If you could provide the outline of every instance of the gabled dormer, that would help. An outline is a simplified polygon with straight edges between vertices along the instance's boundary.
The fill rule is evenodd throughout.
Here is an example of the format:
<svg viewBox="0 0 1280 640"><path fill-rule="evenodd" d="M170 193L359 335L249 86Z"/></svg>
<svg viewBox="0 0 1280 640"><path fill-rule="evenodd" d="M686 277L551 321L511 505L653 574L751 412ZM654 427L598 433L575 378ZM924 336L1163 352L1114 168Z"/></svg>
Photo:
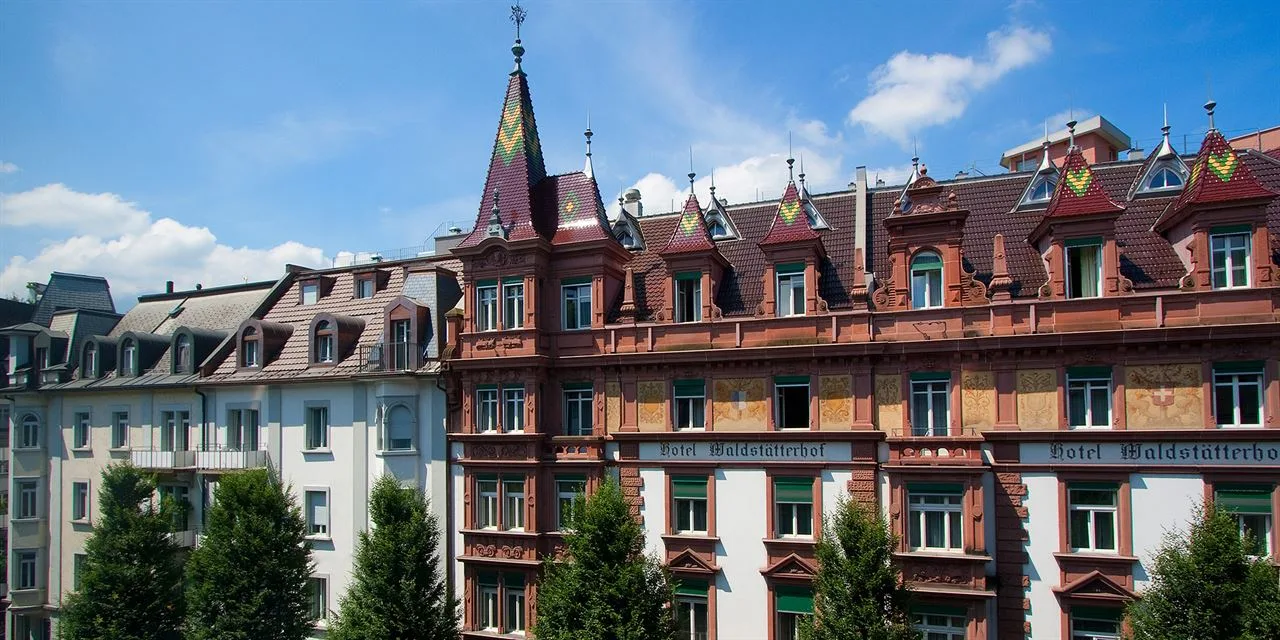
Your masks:
<svg viewBox="0 0 1280 640"><path fill-rule="evenodd" d="M1210 125L1181 195L1165 211L1153 226L1153 230L1169 240L1188 270L1178 283L1185 290L1227 289L1276 286L1275 267L1271 259L1271 244L1267 222L1267 206L1277 194L1264 186L1255 178L1240 154L1231 147L1212 122L1216 103L1211 101L1205 105Z"/></svg>
<svg viewBox="0 0 1280 640"><path fill-rule="evenodd" d="M1153 197L1167 196L1178 193L1184 186L1190 175L1190 170L1177 152L1173 149L1169 136L1170 128L1166 120L1162 130L1162 140L1158 147L1146 160L1137 180L1130 190L1130 198Z"/></svg>
<svg viewBox="0 0 1280 640"><path fill-rule="evenodd" d="M800 180L799 185L799 195L806 219L812 229L830 229L829 225L824 217L816 206L809 194L805 179L806 175L803 168L803 159L801 165L801 170L798 176Z"/></svg>
<svg viewBox="0 0 1280 640"><path fill-rule="evenodd" d="M820 276L819 267L826 255L821 236L811 227L805 213L799 190L794 180L789 180L768 232L758 245L767 258L763 277L764 297L755 315L783 317L820 314L827 312L827 305L819 295L818 286ZM788 158L789 170L794 161Z"/></svg>
<svg viewBox="0 0 1280 640"><path fill-rule="evenodd" d="M658 316L678 323L703 321L717 318L721 314L713 302L728 263L713 242L691 183L690 193L680 217L666 245L658 252L666 264L670 279Z"/></svg>
<svg viewBox="0 0 1280 640"><path fill-rule="evenodd" d="M1059 173L1057 168L1050 159L1050 146L1047 137L1042 146L1042 154L1040 162L1020 197L1016 206L1016 210L1032 210L1047 207L1056 189L1059 179Z"/></svg>
<svg viewBox="0 0 1280 640"><path fill-rule="evenodd" d="M737 228L723 203L716 195L716 189L713 178L710 189L710 200L703 214L705 224L710 236L714 241L733 240L740 238Z"/></svg>
<svg viewBox="0 0 1280 640"><path fill-rule="evenodd" d="M618 200L619 209L617 218L610 225L613 235L623 247L631 251L643 251L646 245L637 217L631 213L624 196L620 196ZM639 191L632 189L627 193L635 192L635 204L638 209L640 205L639 198Z"/></svg>
<svg viewBox="0 0 1280 640"><path fill-rule="evenodd" d="M1109 197L1079 148L1073 142L1064 161L1062 176L1044 216L1026 240L1041 253L1048 279L1038 290L1040 298L1094 298L1131 292L1133 284L1120 274L1120 253L1116 239L1115 222L1125 209Z"/></svg>

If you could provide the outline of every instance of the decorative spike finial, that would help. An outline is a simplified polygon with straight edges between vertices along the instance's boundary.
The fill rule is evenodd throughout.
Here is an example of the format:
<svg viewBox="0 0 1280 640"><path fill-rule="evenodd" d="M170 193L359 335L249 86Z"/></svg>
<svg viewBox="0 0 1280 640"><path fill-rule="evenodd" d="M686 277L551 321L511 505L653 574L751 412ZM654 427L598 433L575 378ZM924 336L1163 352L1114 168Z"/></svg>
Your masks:
<svg viewBox="0 0 1280 640"><path fill-rule="evenodd" d="M1049 146L1049 137L1047 119L1043 121L1043 139L1042 146L1047 147Z"/></svg>
<svg viewBox="0 0 1280 640"><path fill-rule="evenodd" d="M1168 135L1170 128L1168 120L1167 107L1167 103L1164 103L1163 108L1163 120L1162 131L1167 138L1167 134Z"/></svg>
<svg viewBox="0 0 1280 640"><path fill-rule="evenodd" d="M1078 122L1073 118L1067 122L1067 126L1069 134L1069 149L1075 149L1075 128Z"/></svg>
<svg viewBox="0 0 1280 640"><path fill-rule="evenodd" d="M585 159L584 174L591 178L594 178L594 170L592 160L592 153L591 146L593 133L590 124L590 113L588 110L587 119L587 125L584 134L586 144Z"/></svg>
<svg viewBox="0 0 1280 640"><path fill-rule="evenodd" d="M693 151L691 146L689 151L690 165L690 171L687 175L689 180L690 186L690 194L694 194L694 183L696 175L694 170L693 157Z"/></svg>
<svg viewBox="0 0 1280 640"><path fill-rule="evenodd" d="M710 191L712 199L714 199L716 190L714 176L714 169L710 176Z"/></svg>
<svg viewBox="0 0 1280 640"><path fill-rule="evenodd" d="M491 237L506 237L506 231L502 224L499 203L499 193L498 189L494 189L493 196L493 206L491 210L491 214L487 222L486 234Z"/></svg>
<svg viewBox="0 0 1280 640"><path fill-rule="evenodd" d="M798 175L802 188L804 187L806 174L804 168L804 156L802 152L800 159L800 172Z"/></svg>
<svg viewBox="0 0 1280 640"><path fill-rule="evenodd" d="M1210 130L1216 129L1214 118L1216 106L1216 102L1211 98L1204 104L1204 108L1207 112Z"/></svg>
<svg viewBox="0 0 1280 640"><path fill-rule="evenodd" d="M515 64L512 74L516 74L523 73L521 65L523 55L525 51L521 39L521 27L527 16L527 11L521 7L518 0L516 4L511 6L511 14L510 19L514 23L516 30L516 38L512 48Z"/></svg>

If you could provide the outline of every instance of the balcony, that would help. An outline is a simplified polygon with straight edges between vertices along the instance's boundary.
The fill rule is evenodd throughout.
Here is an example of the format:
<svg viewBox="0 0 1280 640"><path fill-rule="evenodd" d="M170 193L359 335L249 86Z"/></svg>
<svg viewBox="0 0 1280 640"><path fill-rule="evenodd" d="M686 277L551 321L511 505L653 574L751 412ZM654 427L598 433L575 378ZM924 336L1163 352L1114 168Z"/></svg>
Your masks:
<svg viewBox="0 0 1280 640"><path fill-rule="evenodd" d="M361 345L358 350L358 363L362 372L381 373L389 373L415 371L422 367L425 361L422 351L423 346L415 342L392 342L372 345Z"/></svg>
<svg viewBox="0 0 1280 640"><path fill-rule="evenodd" d="M174 541L179 546L185 548L195 548L201 543L203 536L193 530L172 531L169 535L170 539Z"/></svg>
<svg viewBox="0 0 1280 640"><path fill-rule="evenodd" d="M130 453L130 459L136 467L159 470L235 470L266 467L268 463L267 451L259 449L242 450L234 447L211 445L191 450L133 449Z"/></svg>

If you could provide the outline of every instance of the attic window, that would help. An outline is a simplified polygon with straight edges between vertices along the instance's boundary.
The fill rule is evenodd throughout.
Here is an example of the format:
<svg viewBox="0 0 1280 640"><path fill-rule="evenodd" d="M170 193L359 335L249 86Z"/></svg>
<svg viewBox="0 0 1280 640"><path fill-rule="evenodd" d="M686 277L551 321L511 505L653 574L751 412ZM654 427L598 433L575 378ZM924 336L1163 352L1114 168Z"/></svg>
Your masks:
<svg viewBox="0 0 1280 640"><path fill-rule="evenodd" d="M244 328L241 338L241 367L251 367L255 368L260 366L261 341L256 328L252 326Z"/></svg>
<svg viewBox="0 0 1280 640"><path fill-rule="evenodd" d="M81 378L88 379L98 377L98 349L96 343L89 342L84 346L83 367L81 373Z"/></svg>
<svg viewBox="0 0 1280 640"><path fill-rule="evenodd" d="M313 281L302 283L300 293L300 301L302 305L312 305L317 303L320 296L320 287L318 282Z"/></svg>
<svg viewBox="0 0 1280 640"><path fill-rule="evenodd" d="M1021 204L1023 206L1046 203L1051 199L1056 187L1057 179L1055 175L1043 175L1036 178L1032 185L1028 190Z"/></svg>
<svg viewBox="0 0 1280 640"><path fill-rule="evenodd" d="M180 374L190 373L192 368L192 359L191 340L189 336L185 334L179 334L175 340L174 355L174 372Z"/></svg>
<svg viewBox="0 0 1280 640"><path fill-rule="evenodd" d="M123 376L136 376L138 373L138 354L137 343L131 339L126 339L123 343L121 349L121 357L120 374Z"/></svg>
<svg viewBox="0 0 1280 640"><path fill-rule="evenodd" d="M709 231L713 239L717 239L725 237L728 234L725 228L718 218L713 218L709 224Z"/></svg>
<svg viewBox="0 0 1280 640"><path fill-rule="evenodd" d="M313 362L317 363L330 364L334 363L335 353L335 346L336 338L333 324L326 320L321 320L316 325L315 329Z"/></svg>
<svg viewBox="0 0 1280 640"><path fill-rule="evenodd" d="M1182 188L1185 182L1184 166L1177 162L1165 160L1154 165L1142 185L1138 193L1149 193L1175 191Z"/></svg>
<svg viewBox="0 0 1280 640"><path fill-rule="evenodd" d="M355 277L355 298L360 299L372 298L376 290L376 282L373 274L359 275Z"/></svg>
<svg viewBox="0 0 1280 640"><path fill-rule="evenodd" d="M635 238L629 231L623 230L619 236L619 241L622 245L624 247L628 249L634 249L637 245Z"/></svg>

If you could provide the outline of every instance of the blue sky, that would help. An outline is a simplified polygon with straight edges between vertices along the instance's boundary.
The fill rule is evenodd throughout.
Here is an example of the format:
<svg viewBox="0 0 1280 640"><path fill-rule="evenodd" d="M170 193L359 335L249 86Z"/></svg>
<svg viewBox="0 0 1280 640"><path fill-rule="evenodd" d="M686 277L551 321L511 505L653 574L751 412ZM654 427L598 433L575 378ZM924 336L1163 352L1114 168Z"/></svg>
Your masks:
<svg viewBox="0 0 1280 640"><path fill-rule="evenodd" d="M106 274L121 304L172 279L181 287L277 277L286 261L322 267L353 252L421 246L445 220L474 220L511 60L509 2L4 2L0 14L0 295L15 292L54 269ZM1165 102L1177 144L1186 133L1195 147L1207 123L1201 108L1210 85L1219 106L1217 123L1227 134L1280 124L1280 9L1274 2L1225 3L927 2L876 4L837 2L582 2L527 0L526 61L547 167L553 173L581 169L586 113L592 113L596 173L607 203L625 186L640 185L648 212L666 211L685 181L691 146L704 200L707 175L715 168L720 194L735 202L778 196L785 182L788 132L817 190L847 185L857 164L894 181L909 164L913 139L936 176L968 167L992 173L1002 151L1038 136L1045 120L1060 129L1070 107L1080 115L1102 113L1149 151L1157 140Z"/></svg>

